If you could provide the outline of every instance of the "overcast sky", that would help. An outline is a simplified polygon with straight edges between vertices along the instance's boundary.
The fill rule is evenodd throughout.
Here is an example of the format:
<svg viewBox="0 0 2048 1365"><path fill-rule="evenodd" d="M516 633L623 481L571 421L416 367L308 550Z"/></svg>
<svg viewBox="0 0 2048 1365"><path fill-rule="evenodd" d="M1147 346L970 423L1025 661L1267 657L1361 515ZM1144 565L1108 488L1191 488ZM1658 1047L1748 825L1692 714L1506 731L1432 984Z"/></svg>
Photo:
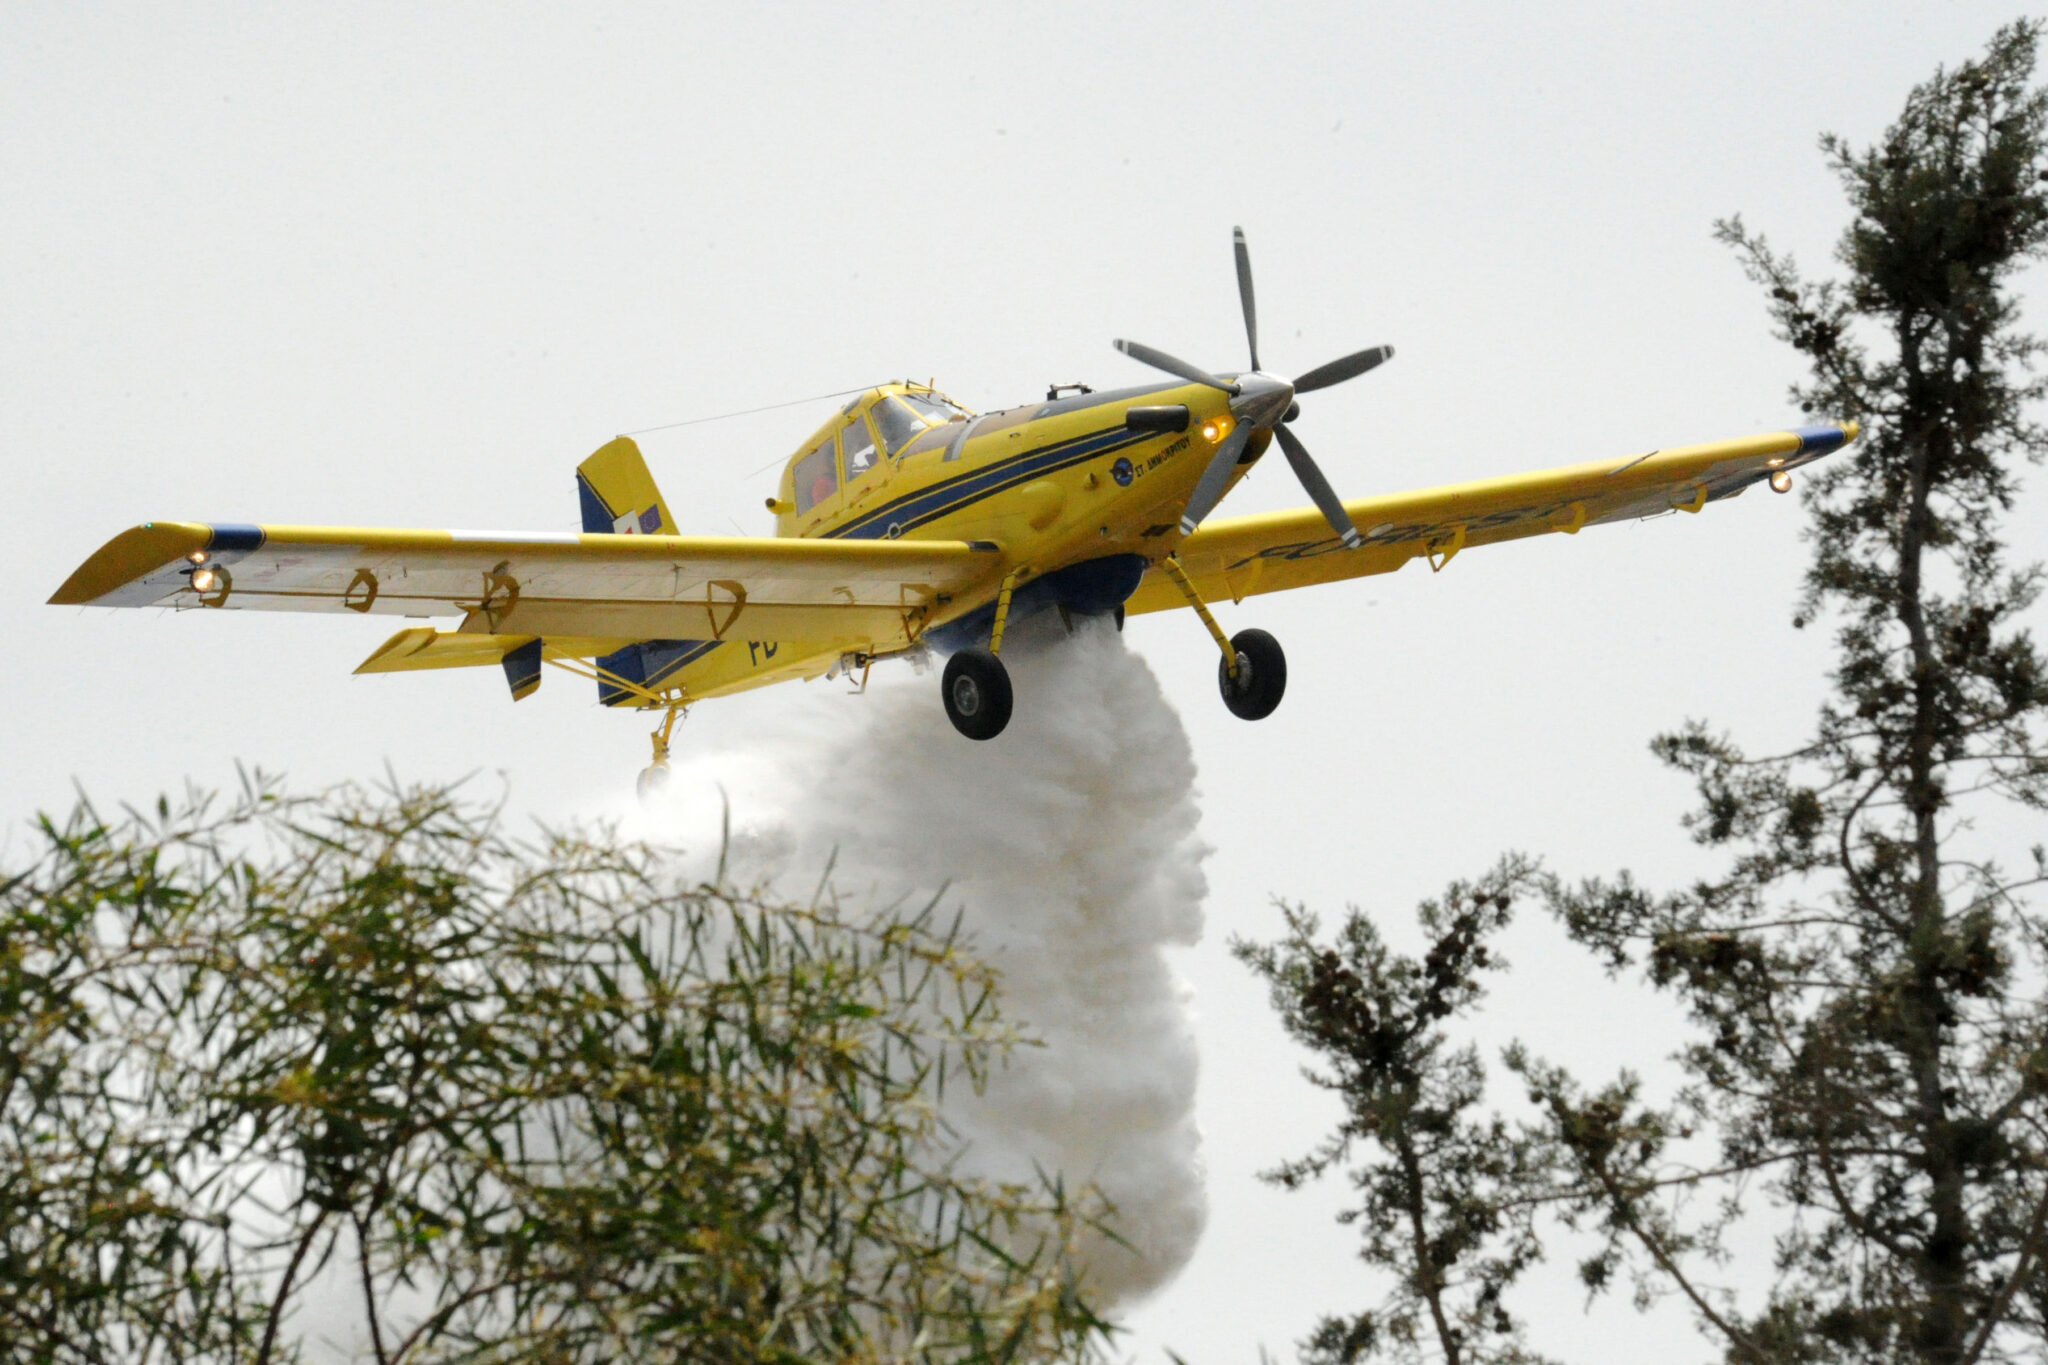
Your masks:
<svg viewBox="0 0 2048 1365"><path fill-rule="evenodd" d="M1257 272L1264 359L1282 373L1386 341L1396 362L1307 402L1298 429L1348 497L1786 427L1797 365L1710 225L1734 211L1819 269L1845 219L1816 135L1876 136L1915 81L1980 49L2008 5L519 6L5 5L0 14L0 429L11 531L1 549L0 821L68 802L74 781L108 801L232 779L238 760L315 785L346 777L503 771L519 809L561 818L608 807L645 760L645 726L559 673L515 708L494 671L351 678L390 620L56 609L43 600L106 537L145 518L573 529L573 464L615 434L900 377L927 378L976 409L1027 401L1051 382L1136 383L1151 375L1109 348L1128 335L1219 369L1243 365L1228 232L1246 227ZM1239 723L1216 697L1213 645L1185 612L1130 626L1192 734L1209 844L1209 936L1180 963L1197 991L1211 1224L1188 1273L1135 1316L1134 1348L1221 1363L1288 1346L1320 1312L1365 1306L1337 1187L1286 1195L1251 1174L1312 1144L1332 1119L1225 939L1273 931L1275 895L1337 913L1350 901L1405 924L1414 900L1518 847L1573 875L1630 867L1656 885L1708 866L1677 826L1689 792L1645 752L1658 729L1710 716L1761 750L1800 735L1821 692L1827 640L1788 625L1803 559L1797 501L1756 491L1704 513L1523 543L1222 610L1227 628L1262 625L1288 648L1290 691L1272 719ZM1515 931L1516 972L1485 1032L1600 1071L1653 1064L1674 1035L1663 1007L1602 979L1535 918ZM684 532L766 534L774 468L825 414L820 404L646 435L641 442ZM1547 1282L1537 1345L1585 1360L1617 1356L1683 1324L1604 1303L1583 1320L1566 1269ZM786 703L777 690L703 706L678 737L730 741ZM1302 502L1281 466L1263 466L1225 514ZM2038 498L2015 537L2043 541Z"/></svg>

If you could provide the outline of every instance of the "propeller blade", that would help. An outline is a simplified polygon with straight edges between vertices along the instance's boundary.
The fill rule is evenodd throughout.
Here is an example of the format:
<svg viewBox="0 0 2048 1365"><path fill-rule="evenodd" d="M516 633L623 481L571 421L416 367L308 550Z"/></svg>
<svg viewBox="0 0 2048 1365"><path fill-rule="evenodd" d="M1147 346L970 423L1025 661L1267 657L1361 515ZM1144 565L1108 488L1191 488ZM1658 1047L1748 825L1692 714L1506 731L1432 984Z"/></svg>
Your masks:
<svg viewBox="0 0 2048 1365"><path fill-rule="evenodd" d="M1175 357L1138 342L1118 338L1114 343L1117 349L1135 360L1192 382L1205 384L1235 396L1239 391L1238 387Z"/></svg>
<svg viewBox="0 0 2048 1365"><path fill-rule="evenodd" d="M1194 488L1180 522L1182 534L1191 534L1220 500L1231 471L1245 448L1253 429L1251 424L1239 424L1217 450Z"/></svg>
<svg viewBox="0 0 2048 1365"><path fill-rule="evenodd" d="M1275 434L1296 476L1347 549L1357 549L1363 540L1339 499L1305 447L1286 424L1275 426Z"/></svg>
<svg viewBox="0 0 2048 1365"><path fill-rule="evenodd" d="M1233 231L1233 242L1238 283L1250 352L1251 368L1254 372L1260 369L1257 347L1255 304L1252 277L1247 243L1242 227L1235 227Z"/></svg>
<svg viewBox="0 0 2048 1365"><path fill-rule="evenodd" d="M1378 346L1359 351L1315 368L1292 381L1296 394L1328 387L1369 371L1392 357L1394 353L1392 346Z"/></svg>

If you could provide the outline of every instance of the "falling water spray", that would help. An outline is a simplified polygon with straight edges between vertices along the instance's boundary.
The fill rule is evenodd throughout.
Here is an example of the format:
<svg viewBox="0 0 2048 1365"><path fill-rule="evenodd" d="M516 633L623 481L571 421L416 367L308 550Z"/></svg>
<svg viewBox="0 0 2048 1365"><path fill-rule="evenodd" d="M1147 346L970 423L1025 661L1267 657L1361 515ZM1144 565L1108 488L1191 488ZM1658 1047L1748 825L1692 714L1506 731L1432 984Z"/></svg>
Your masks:
<svg viewBox="0 0 2048 1365"><path fill-rule="evenodd" d="M1070 636L1055 616L1028 620L1005 641L1018 704L1007 731L985 744L962 739L945 720L933 678L895 669L857 698L825 695L798 709L787 726L679 769L672 801L640 815L632 832L703 847L730 801L732 875L807 893L827 871L843 905L921 905L935 896L960 913L971 948L1000 971L1005 1012L1045 1045L1020 1051L979 1097L948 1094L947 1114L969 1143L966 1166L991 1178L1032 1182L1035 1168L1099 1188L1116 1207L1114 1225L1128 1247L1101 1239L1080 1249L1091 1287L1102 1302L1127 1302L1165 1284L1191 1255L1206 1215L1193 1102L1197 1063L1186 991L1166 953L1198 938L1205 893L1191 746L1149 668L1106 620L1078 620Z"/></svg>

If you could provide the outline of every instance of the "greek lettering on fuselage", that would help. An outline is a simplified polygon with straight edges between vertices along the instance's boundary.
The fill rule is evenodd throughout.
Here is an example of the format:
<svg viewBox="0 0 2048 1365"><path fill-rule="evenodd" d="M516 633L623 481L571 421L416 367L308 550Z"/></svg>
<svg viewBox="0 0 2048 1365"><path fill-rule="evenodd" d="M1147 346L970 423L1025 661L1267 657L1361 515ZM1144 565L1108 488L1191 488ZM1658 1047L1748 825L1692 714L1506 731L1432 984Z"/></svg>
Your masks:
<svg viewBox="0 0 2048 1365"><path fill-rule="evenodd" d="M1376 527L1362 535L1364 545L1386 545L1412 541L1424 544L1447 539L1462 525L1468 535L1530 521L1548 521L1557 518L1571 506L1570 501L1556 501L1532 506L1507 509L1469 520L1452 522L1389 524ZM1273 545L1226 565L1226 571L1235 570L1257 560L1268 559L1298 560L1316 557L1343 549L1342 542L1334 535L1314 540Z"/></svg>

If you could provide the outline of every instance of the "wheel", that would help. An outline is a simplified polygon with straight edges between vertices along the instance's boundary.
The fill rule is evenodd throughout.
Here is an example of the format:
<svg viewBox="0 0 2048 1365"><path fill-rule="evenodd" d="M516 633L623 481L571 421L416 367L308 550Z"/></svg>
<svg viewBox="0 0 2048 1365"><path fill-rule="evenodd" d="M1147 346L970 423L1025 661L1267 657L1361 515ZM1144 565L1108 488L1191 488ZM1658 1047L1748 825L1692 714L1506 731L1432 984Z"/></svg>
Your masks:
<svg viewBox="0 0 2048 1365"><path fill-rule="evenodd" d="M636 784L637 795L644 803L665 789L669 782L671 774L666 762L651 765L639 774Z"/></svg>
<svg viewBox="0 0 2048 1365"><path fill-rule="evenodd" d="M947 716L957 730L969 739L988 740L1001 733L1011 715L1013 694L1007 670L996 655L984 648L974 647L955 653L948 661L942 678L942 695Z"/></svg>
<svg viewBox="0 0 2048 1365"><path fill-rule="evenodd" d="M1232 713L1242 719L1255 720L1268 716L1278 705L1284 693L1286 682L1286 666L1284 652L1275 638L1267 632L1256 628L1244 630L1232 637L1231 643L1238 656L1238 671L1234 678L1226 661L1219 661L1219 686L1226 705Z"/></svg>

